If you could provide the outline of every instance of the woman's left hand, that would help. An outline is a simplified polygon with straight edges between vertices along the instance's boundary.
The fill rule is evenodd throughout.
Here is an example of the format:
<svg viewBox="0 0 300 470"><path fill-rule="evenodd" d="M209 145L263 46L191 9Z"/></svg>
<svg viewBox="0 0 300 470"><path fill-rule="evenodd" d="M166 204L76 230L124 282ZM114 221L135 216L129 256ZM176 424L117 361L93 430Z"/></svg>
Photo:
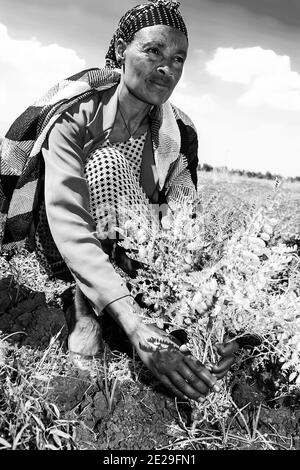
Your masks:
<svg viewBox="0 0 300 470"><path fill-rule="evenodd" d="M225 343L218 343L215 345L218 353L222 358L216 365L212 366L210 370L212 374L213 374L219 379L223 378L226 375L230 368L234 363L236 359L234 353L239 350L239 345L237 341L233 341Z"/></svg>

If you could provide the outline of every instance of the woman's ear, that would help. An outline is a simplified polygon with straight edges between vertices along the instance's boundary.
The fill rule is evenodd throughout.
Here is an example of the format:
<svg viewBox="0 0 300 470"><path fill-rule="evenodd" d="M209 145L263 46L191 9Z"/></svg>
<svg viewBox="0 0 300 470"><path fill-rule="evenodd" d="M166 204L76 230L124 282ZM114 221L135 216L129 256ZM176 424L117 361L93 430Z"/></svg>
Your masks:
<svg viewBox="0 0 300 470"><path fill-rule="evenodd" d="M117 61L119 64L123 65L125 60L125 53L127 45L127 43L121 38L120 38L116 41L115 48L115 53Z"/></svg>

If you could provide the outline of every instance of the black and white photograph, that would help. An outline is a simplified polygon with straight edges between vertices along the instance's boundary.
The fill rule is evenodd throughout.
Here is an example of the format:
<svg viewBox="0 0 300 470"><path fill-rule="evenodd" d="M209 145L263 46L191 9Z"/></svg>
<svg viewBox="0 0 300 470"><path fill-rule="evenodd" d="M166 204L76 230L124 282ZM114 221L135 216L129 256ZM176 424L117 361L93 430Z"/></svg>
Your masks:
<svg viewBox="0 0 300 470"><path fill-rule="evenodd" d="M300 0L0 0L0 451L71 451L75 455L93 456L100 465L199 465L203 457L238 455L231 451L253 451L249 455L270 456L300 449Z"/></svg>

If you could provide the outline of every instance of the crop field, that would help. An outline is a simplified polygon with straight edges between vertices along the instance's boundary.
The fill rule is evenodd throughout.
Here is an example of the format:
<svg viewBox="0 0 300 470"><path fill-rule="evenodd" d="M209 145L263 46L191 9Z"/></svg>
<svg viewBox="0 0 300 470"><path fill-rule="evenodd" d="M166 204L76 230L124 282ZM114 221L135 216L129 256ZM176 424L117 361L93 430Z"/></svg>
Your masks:
<svg viewBox="0 0 300 470"><path fill-rule="evenodd" d="M219 360L214 346L217 342L249 338L236 355L236 362L226 377L218 382L218 389L210 394L201 402L175 400L150 374L141 363L124 334L109 318L104 318L103 327L105 346L102 357L95 360L90 371L79 371L69 361L66 346L67 329L63 311L62 293L73 285L51 279L34 254L23 250L11 257L0 255L0 449L72 449L123 450L127 449L188 450L300 450L300 183L250 178L212 171L199 173L199 199L194 207L182 206L165 225L164 231L143 232L139 217L129 211L126 226L123 230L124 242L130 256L145 264L134 280L122 274L131 285L133 294L142 293L152 320L169 332L179 328L186 331L188 348L208 367ZM150 344L155 349L164 344Z"/></svg>

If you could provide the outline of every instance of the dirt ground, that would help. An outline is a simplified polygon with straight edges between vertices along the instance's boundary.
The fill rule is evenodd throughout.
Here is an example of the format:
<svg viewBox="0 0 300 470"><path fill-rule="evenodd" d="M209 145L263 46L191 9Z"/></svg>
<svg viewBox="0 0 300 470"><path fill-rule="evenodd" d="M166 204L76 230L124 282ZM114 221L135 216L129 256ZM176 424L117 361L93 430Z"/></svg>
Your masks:
<svg viewBox="0 0 300 470"><path fill-rule="evenodd" d="M191 426L192 410L189 404L176 405L174 400L163 387L156 383L147 373L143 374L139 363L139 380L118 381L108 380L103 373L93 380L86 374L70 366L67 375L58 375L52 379L47 398L56 404L65 419L79 419L76 439L78 447L84 449L103 449L107 450L181 448L178 438L178 429ZM25 288L19 289L12 282L10 278L0 280L0 329L5 335L14 334L8 339L19 346L27 346L44 350L53 336L60 331L60 340L65 348L67 333L64 312L55 305L47 304L44 293L31 291ZM256 424L257 429L262 436L267 436L281 448L300 449L300 397L285 397L275 401L272 392L272 377L266 373L249 379L246 375L237 372L232 382L232 397L238 407L242 408L247 405L243 415L248 424L257 417L257 410L260 406L259 420ZM107 360L113 360L114 351L119 349L118 353L131 355L131 350L121 330L113 335L118 338L118 344L113 344L111 331L117 326L109 324L104 326ZM243 419L237 415L234 425L234 432L241 434L244 426ZM200 443L196 444L191 441L190 444L185 443L185 449L198 449L205 448ZM244 448L251 449L262 448L261 445L247 443ZM220 436L220 430L216 426L210 430ZM184 434L182 430L180 442L184 442ZM129 363L135 364L136 358Z"/></svg>

